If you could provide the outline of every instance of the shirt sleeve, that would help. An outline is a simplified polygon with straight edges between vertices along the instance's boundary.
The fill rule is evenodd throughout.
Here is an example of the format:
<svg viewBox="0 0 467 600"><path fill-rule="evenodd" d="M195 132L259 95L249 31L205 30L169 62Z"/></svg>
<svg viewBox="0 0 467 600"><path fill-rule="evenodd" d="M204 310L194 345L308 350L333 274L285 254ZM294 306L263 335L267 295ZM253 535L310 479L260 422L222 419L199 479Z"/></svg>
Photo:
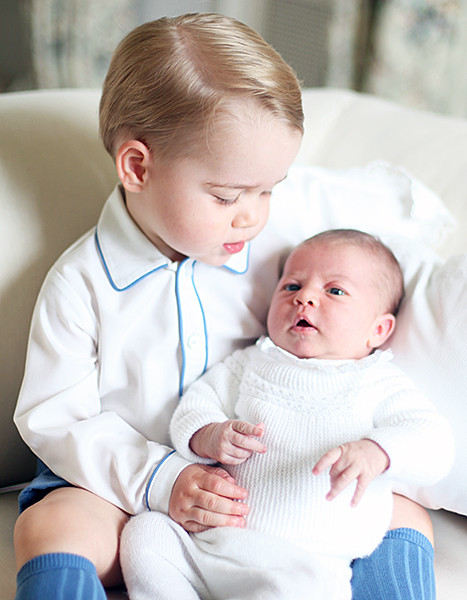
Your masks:
<svg viewBox="0 0 467 600"><path fill-rule="evenodd" d="M414 386L410 380L401 373L390 378L389 392L379 404L374 416L374 429L365 437L374 441L383 448L390 458L390 465L387 473L391 478L417 485L432 485L447 474L453 462L454 456L454 439L448 422L434 407L424 395Z"/></svg>
<svg viewBox="0 0 467 600"><path fill-rule="evenodd" d="M190 386L182 398L172 418L170 430L172 442L177 451L182 456L188 460L206 464L214 464L215 460L200 457L192 451L189 444L192 436L200 429L209 424L238 418L235 407L239 394L240 380L238 358L245 353L238 350L233 356L211 368L208 372Z"/></svg>
<svg viewBox="0 0 467 600"><path fill-rule="evenodd" d="M171 447L149 440L122 418L117 409L103 408L100 395L98 357L99 325L89 308L90 304L55 271L48 276L39 297L33 316L24 378L14 418L20 434L36 455L57 474L72 484L89 490L131 514L135 514L149 508L167 512L171 489L181 470L190 463L175 453ZM158 471L156 487L155 472Z"/></svg>

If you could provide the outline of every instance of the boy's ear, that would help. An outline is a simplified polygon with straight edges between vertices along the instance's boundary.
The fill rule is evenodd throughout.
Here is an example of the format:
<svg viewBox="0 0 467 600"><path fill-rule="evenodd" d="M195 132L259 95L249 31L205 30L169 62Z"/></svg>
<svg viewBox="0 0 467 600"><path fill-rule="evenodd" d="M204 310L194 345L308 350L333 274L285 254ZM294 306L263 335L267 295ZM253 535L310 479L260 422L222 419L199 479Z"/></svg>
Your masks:
<svg viewBox="0 0 467 600"><path fill-rule="evenodd" d="M148 174L148 169L151 159L151 153L147 146L143 143L137 140L130 140L122 144L118 150L116 157L116 167L119 178L126 190L130 192L137 193L141 191L145 184Z"/></svg>
<svg viewBox="0 0 467 600"><path fill-rule="evenodd" d="M377 317L373 325L368 341L369 348L378 348L390 337L393 332L395 327L396 319L394 315L387 313Z"/></svg>

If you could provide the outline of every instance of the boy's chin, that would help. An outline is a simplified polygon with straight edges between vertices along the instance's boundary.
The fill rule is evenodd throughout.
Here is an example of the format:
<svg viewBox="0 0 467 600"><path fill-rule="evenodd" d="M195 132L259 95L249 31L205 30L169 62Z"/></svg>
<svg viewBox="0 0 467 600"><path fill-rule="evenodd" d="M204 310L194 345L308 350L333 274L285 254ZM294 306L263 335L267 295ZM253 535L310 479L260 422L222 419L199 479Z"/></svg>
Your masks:
<svg viewBox="0 0 467 600"><path fill-rule="evenodd" d="M225 265L228 261L230 257L229 256L225 257L222 257L218 256L220 257L206 258L200 258L196 260L209 266L217 267L221 267Z"/></svg>
<svg viewBox="0 0 467 600"><path fill-rule="evenodd" d="M209 266L218 267L224 266L229 260L231 256L227 254L218 254L220 255L206 256L197 256L192 257L198 262L205 264Z"/></svg>

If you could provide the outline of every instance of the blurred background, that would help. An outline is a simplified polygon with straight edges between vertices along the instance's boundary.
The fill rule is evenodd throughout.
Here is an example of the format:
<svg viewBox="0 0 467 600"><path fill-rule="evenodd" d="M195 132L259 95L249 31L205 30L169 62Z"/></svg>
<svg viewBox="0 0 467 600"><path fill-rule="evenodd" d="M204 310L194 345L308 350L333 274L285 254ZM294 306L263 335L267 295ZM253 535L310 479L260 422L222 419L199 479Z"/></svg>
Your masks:
<svg viewBox="0 0 467 600"><path fill-rule="evenodd" d="M140 23L166 15L170 16L188 12L217 12L236 17L258 30L295 69L304 86L327 86L349 88L396 100L411 107L467 117L467 0L0 0L0 92L45 88L76 87L100 87L113 50L124 35Z"/></svg>

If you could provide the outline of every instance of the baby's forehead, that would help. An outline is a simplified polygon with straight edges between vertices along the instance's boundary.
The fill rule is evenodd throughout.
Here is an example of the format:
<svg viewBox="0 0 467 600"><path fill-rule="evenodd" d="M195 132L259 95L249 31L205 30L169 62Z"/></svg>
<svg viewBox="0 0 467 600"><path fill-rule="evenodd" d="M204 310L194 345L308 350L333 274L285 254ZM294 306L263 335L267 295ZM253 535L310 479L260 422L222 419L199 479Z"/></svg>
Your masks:
<svg viewBox="0 0 467 600"><path fill-rule="evenodd" d="M291 251L285 265L288 263L302 262L305 266L308 262L310 266L335 261L339 262L344 266L349 262L349 264L355 264L343 259L351 258L370 263L377 263L376 255L363 246L351 242L347 240L335 239L312 239L304 242Z"/></svg>
<svg viewBox="0 0 467 600"><path fill-rule="evenodd" d="M305 276L314 272L337 279L350 279L356 284L363 282L370 282L378 286L384 269L381 261L376 254L361 246L345 240L319 240L313 241L308 241L295 248L289 255L285 263L282 276L298 275Z"/></svg>

